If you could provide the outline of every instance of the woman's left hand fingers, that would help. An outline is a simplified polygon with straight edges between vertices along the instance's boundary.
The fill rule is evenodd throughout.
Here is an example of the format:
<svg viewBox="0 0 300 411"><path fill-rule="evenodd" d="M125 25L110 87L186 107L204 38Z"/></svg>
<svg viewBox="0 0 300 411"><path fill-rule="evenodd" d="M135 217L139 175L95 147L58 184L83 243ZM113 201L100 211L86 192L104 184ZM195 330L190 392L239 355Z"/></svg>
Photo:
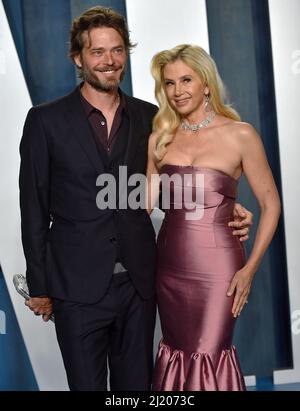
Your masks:
<svg viewBox="0 0 300 411"><path fill-rule="evenodd" d="M235 317L237 312L237 311L240 304L241 298L242 298L242 294L241 289L240 291L237 287L235 295L232 309L232 313L233 313Z"/></svg>
<svg viewBox="0 0 300 411"><path fill-rule="evenodd" d="M247 299L248 295L243 295L240 299L233 313L235 318L239 316L241 312L245 305L246 303L247 305L248 301Z"/></svg>

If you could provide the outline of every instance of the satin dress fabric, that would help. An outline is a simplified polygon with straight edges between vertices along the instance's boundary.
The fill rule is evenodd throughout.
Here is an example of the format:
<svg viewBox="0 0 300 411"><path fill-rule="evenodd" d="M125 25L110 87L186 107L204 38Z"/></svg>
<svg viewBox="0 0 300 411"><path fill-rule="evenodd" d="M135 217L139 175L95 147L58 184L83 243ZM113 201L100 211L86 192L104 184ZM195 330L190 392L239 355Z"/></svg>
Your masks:
<svg viewBox="0 0 300 411"><path fill-rule="evenodd" d="M172 177L175 173L178 178L171 186L169 209L165 213L165 217L158 238L158 266L156 279L158 306L163 336L157 352L152 390L160 391L244 391L246 388L235 348L232 343L235 320L232 313L233 298L226 295L232 277L245 263L245 255L243 246L237 237L232 235L232 228L228 227L228 222L232 220L233 210L236 197L238 181L224 172L209 168L189 166L163 165L160 176ZM181 189L183 201L185 190L193 192L189 203L187 199L181 209L178 205L178 189ZM187 219L187 212L194 203L194 212L202 210L202 218ZM169 188L162 178L162 191ZM200 198L201 190L205 196Z"/></svg>

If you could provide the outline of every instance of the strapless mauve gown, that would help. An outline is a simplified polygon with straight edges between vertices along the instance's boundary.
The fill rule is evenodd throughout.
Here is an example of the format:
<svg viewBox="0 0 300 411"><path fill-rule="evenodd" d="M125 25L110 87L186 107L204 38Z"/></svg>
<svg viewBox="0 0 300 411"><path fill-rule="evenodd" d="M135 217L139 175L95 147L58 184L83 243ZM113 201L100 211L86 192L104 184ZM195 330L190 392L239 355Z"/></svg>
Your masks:
<svg viewBox="0 0 300 411"><path fill-rule="evenodd" d="M244 248L238 238L232 235L232 229L227 225L232 219L234 205L237 192L237 180L221 171L208 168L189 166L163 165L161 174L170 175L179 174L183 185L192 189L195 198L196 187L200 185L204 190L204 201L195 206L203 209L203 217L196 220L186 220L186 209L175 209L174 204L174 191L178 182L171 186L170 208L166 213L158 238L157 298L163 336L157 353L152 390L173 391L205 390L240 391L246 390L244 380L232 341L235 320L232 314L233 297L227 297L226 293L233 275L245 264ZM203 184L196 179L197 173L204 176ZM184 174L191 176L184 182Z"/></svg>

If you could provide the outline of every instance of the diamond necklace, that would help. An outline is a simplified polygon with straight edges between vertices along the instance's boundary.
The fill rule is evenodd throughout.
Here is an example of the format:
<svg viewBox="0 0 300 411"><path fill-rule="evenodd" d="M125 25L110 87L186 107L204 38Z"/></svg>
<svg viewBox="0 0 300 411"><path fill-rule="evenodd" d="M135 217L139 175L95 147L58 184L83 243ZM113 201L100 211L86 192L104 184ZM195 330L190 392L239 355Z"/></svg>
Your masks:
<svg viewBox="0 0 300 411"><path fill-rule="evenodd" d="M196 131L207 126L213 119L216 115L215 111L211 111L209 115L202 121L200 123L190 124L184 121L182 121L181 126L183 130Z"/></svg>

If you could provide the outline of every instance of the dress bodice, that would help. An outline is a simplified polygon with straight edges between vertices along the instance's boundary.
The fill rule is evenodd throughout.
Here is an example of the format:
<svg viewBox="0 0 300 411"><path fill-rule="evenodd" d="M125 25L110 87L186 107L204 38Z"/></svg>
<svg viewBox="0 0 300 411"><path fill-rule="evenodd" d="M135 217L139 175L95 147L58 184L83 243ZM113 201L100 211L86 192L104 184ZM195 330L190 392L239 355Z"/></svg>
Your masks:
<svg viewBox="0 0 300 411"><path fill-rule="evenodd" d="M194 166L183 166L166 164L161 167L160 175L162 184L162 194L163 206L166 212L166 218L176 217L176 220L181 217L186 217L187 213L192 217L192 211L202 210L201 217L195 219L191 218L191 221L202 224L207 223L226 222L232 219L234 203L237 196L237 188L238 180L222 171L210 168Z"/></svg>

